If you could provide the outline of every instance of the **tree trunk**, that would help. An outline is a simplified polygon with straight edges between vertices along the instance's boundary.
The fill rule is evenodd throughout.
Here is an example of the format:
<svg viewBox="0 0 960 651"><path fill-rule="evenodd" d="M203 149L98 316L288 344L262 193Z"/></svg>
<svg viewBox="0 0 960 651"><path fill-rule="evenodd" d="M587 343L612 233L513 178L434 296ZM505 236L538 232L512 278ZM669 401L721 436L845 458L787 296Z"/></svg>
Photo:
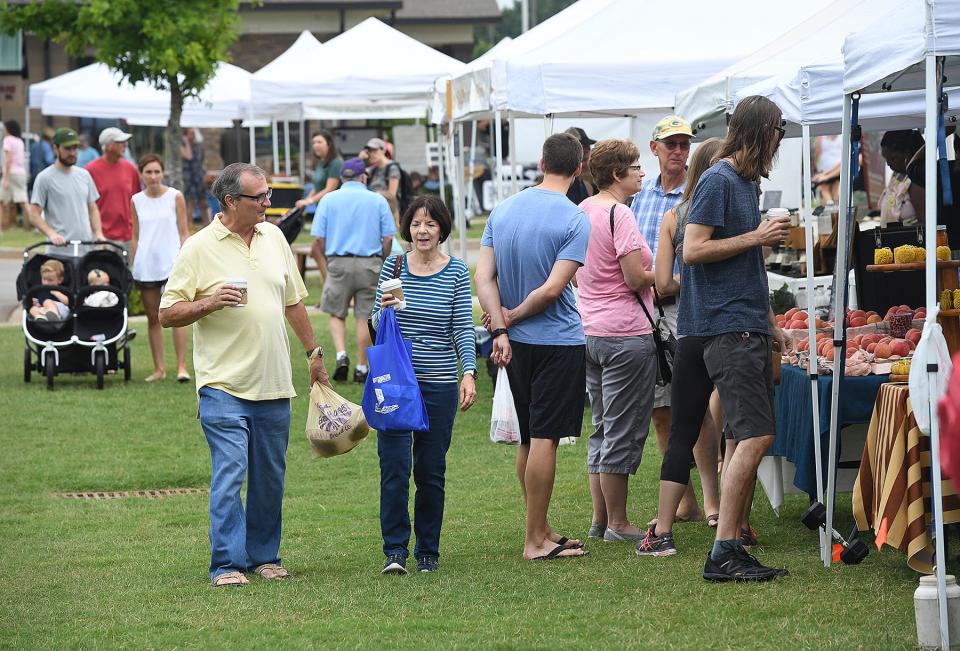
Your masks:
<svg viewBox="0 0 960 651"><path fill-rule="evenodd" d="M181 145L182 141L182 131L180 123L183 106L183 97L179 82L175 74L168 79L170 94L170 109L169 120L165 132L165 141L164 164L166 180L169 185L183 191L183 186Z"/></svg>

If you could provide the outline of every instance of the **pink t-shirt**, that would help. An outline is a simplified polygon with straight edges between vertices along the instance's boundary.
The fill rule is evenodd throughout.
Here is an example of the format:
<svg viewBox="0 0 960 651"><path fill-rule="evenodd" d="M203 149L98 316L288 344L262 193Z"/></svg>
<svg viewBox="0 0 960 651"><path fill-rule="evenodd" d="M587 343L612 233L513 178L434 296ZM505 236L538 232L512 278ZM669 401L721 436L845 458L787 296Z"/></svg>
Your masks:
<svg viewBox="0 0 960 651"><path fill-rule="evenodd" d="M5 155L10 158L10 174L26 174L25 163L25 146L22 139L11 135L8 135L3 138L3 148Z"/></svg>
<svg viewBox="0 0 960 651"><path fill-rule="evenodd" d="M623 204L617 204L614 213L614 233L610 227L610 207L596 204L592 199L586 199L579 206L587 215L591 223L591 233L584 265L578 270L579 308L585 334L591 336L634 336L652 333L652 326L637 300L636 295L626 284L620 264L620 258L636 250L641 250L644 269L652 269L653 255L640 233L636 219L631 210ZM655 318L652 289L648 288L639 292L651 316Z"/></svg>

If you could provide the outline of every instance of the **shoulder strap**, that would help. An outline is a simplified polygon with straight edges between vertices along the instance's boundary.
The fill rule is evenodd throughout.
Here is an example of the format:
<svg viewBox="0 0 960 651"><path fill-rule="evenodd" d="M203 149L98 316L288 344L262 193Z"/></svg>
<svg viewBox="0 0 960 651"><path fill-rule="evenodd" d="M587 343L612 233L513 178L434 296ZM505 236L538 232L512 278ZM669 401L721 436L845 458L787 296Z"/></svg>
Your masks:
<svg viewBox="0 0 960 651"><path fill-rule="evenodd" d="M646 307L641 297L638 293L634 293L638 302L641 306L646 316L652 327L656 330L657 326ZM614 213L617 204L613 204L610 209L609 218L611 236L614 237ZM660 316L663 317L664 315L655 286L653 287L655 302L660 312Z"/></svg>
<svg viewBox="0 0 960 651"><path fill-rule="evenodd" d="M403 254L397 254L394 259L392 274L392 278L396 279L400 277L402 268Z"/></svg>

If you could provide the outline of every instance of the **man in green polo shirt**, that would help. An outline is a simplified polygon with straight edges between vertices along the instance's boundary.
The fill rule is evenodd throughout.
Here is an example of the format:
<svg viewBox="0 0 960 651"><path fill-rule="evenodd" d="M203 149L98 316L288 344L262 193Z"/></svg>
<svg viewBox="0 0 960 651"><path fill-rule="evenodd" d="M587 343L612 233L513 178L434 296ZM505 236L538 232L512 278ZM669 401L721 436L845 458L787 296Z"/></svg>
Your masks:
<svg viewBox="0 0 960 651"><path fill-rule="evenodd" d="M211 451L212 469L210 499L211 581L216 586L248 584L245 573L253 572L267 580L290 576L280 563L281 512L290 417L290 398L295 397L284 316L310 359L310 381L330 385L303 301L307 293L289 245L278 228L264 220L270 196L264 172L256 166L240 163L227 166L212 188L223 209L210 224L185 242L172 270L160 303L160 323L165 327L180 327L194 324L194 363L199 400L199 417ZM245 476L248 484L245 510L239 493Z"/></svg>

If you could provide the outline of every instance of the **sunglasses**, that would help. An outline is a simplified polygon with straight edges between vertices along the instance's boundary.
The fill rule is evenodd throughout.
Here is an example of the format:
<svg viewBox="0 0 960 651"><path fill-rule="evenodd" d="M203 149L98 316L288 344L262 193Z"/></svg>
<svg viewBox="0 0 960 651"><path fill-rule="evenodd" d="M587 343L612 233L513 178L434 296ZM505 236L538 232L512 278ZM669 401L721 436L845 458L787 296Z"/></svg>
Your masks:
<svg viewBox="0 0 960 651"><path fill-rule="evenodd" d="M774 127L774 130L778 133L778 137L781 141L785 135L786 131L785 132L786 121L781 119L780 126Z"/></svg>

